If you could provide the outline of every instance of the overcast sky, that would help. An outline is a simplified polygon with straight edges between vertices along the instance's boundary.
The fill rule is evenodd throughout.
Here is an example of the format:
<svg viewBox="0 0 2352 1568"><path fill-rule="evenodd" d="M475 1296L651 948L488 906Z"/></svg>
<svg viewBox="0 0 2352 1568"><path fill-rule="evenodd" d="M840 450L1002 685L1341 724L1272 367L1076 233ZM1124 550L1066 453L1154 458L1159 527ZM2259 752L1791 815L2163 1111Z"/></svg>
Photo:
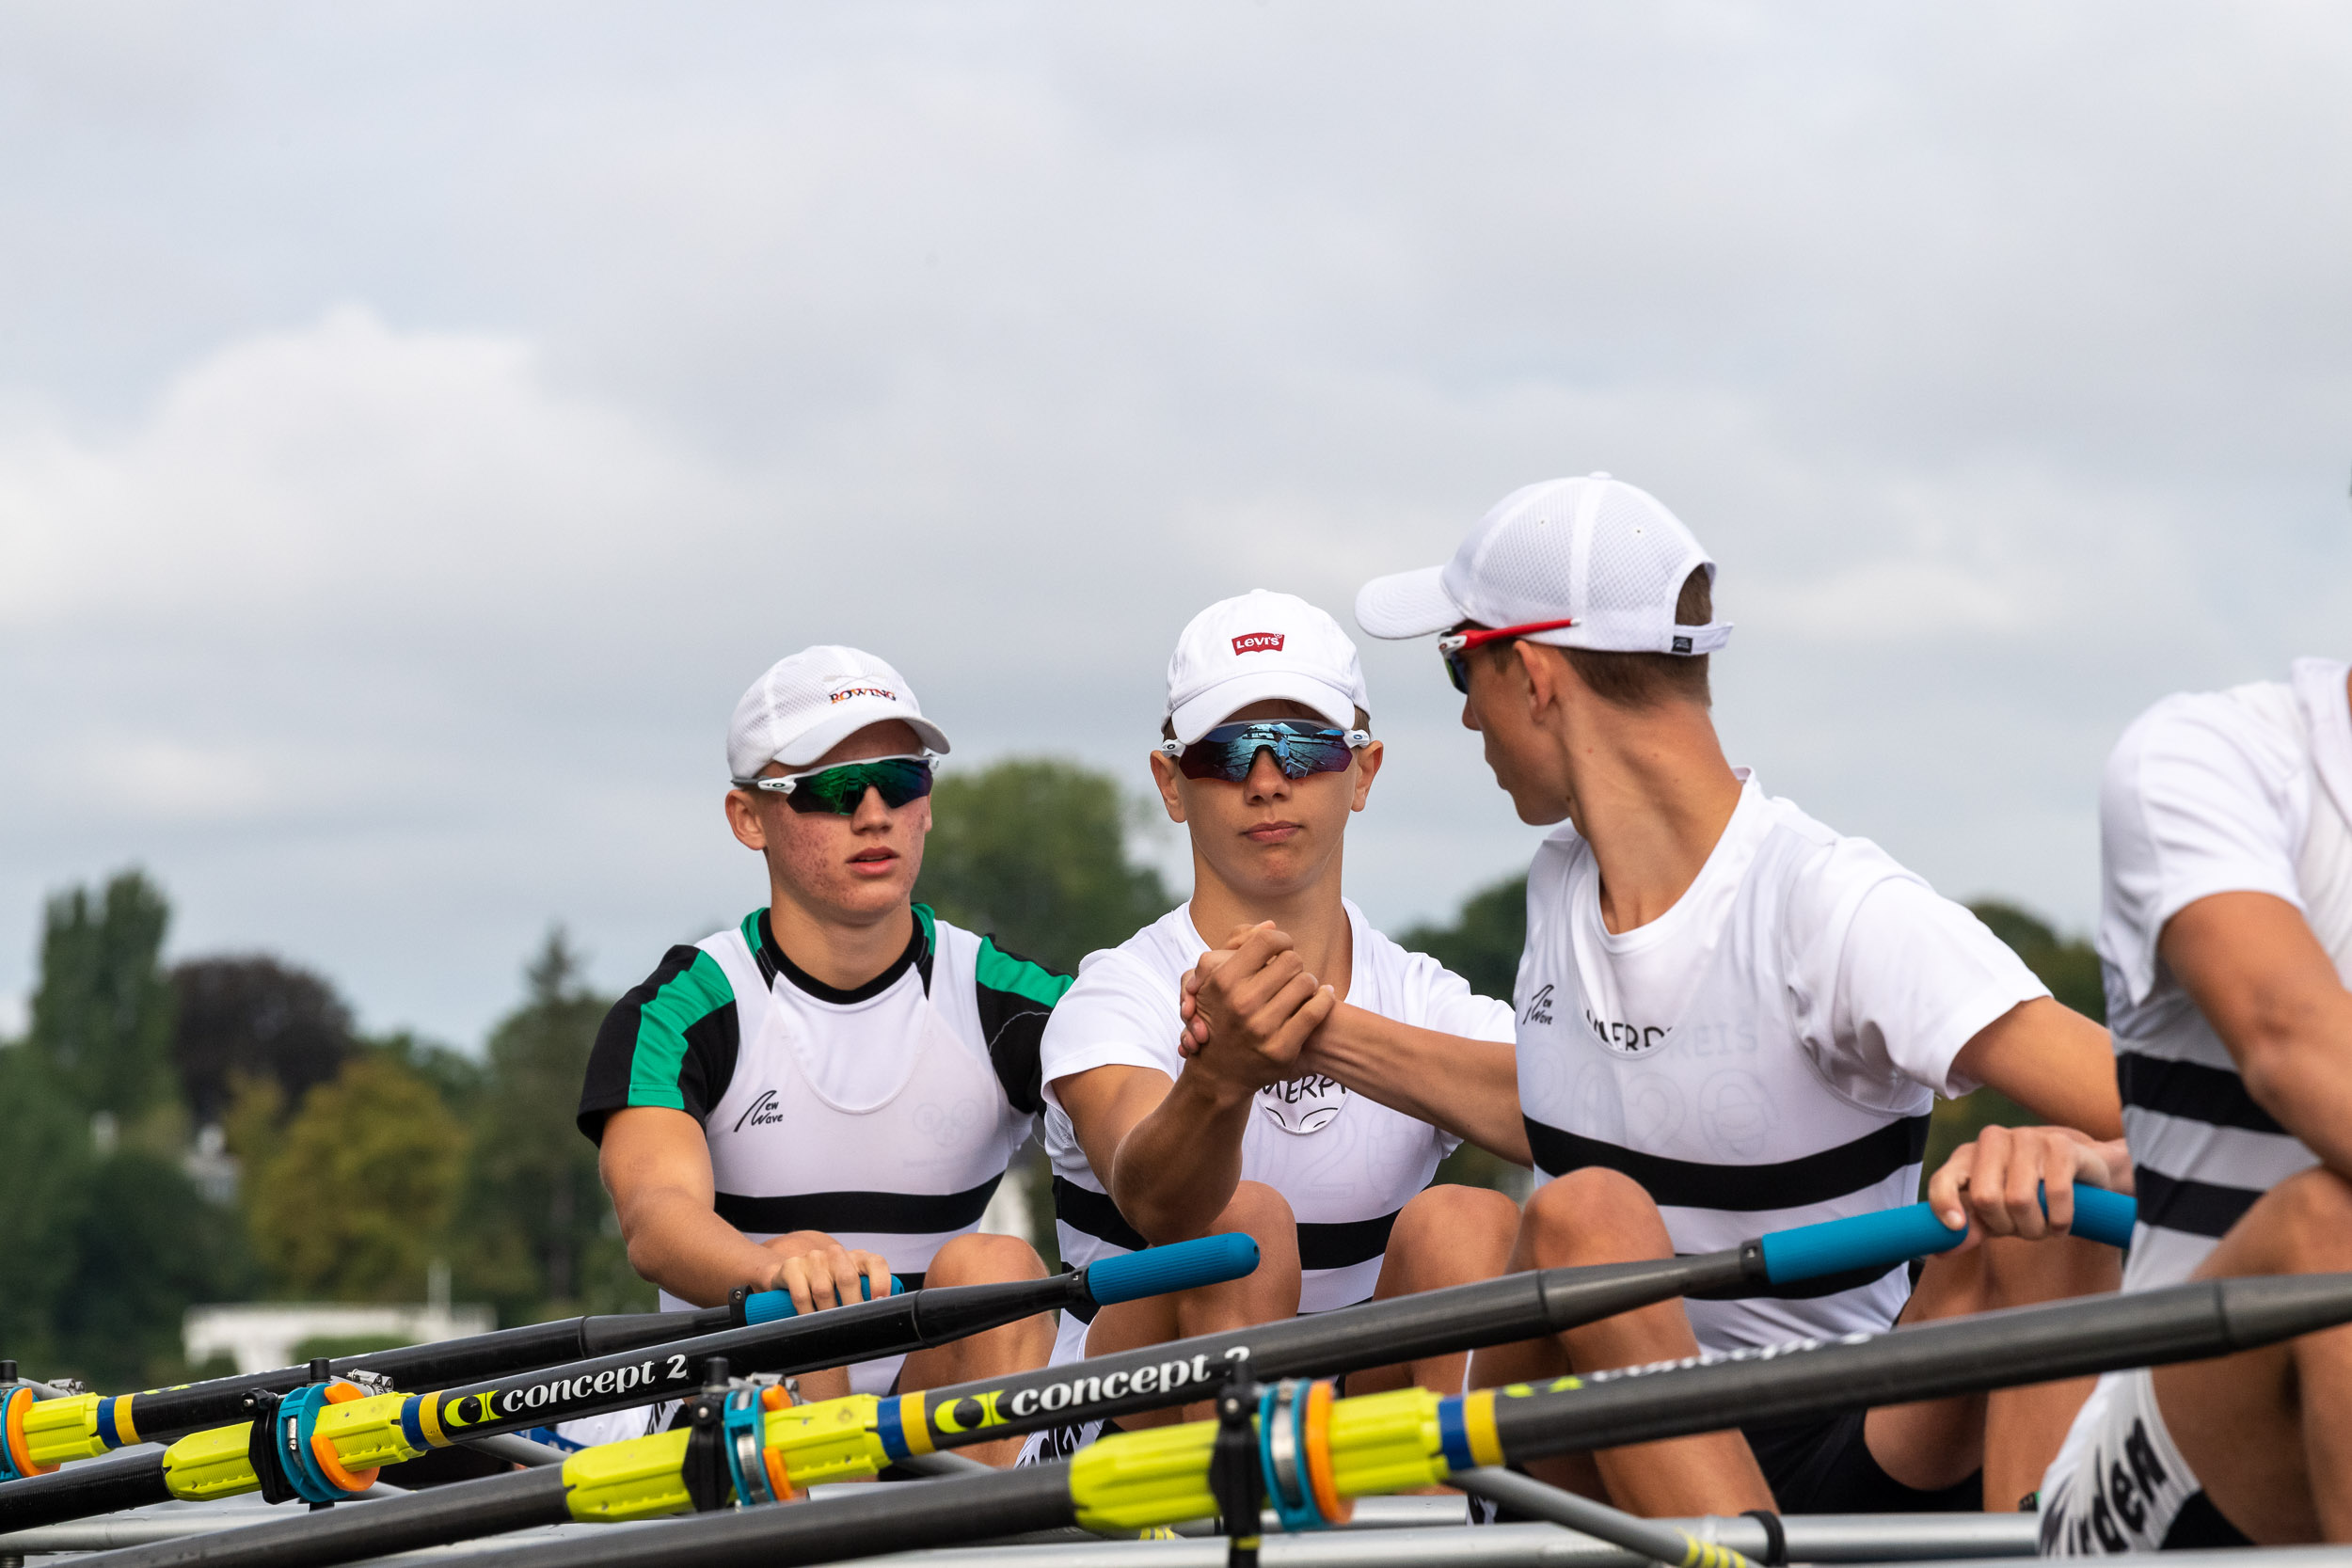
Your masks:
<svg viewBox="0 0 2352 1568"><path fill-rule="evenodd" d="M1529 480L1606 468L1665 499L1721 560L1718 715L1735 758L1834 826L1874 838L1953 895L2007 895L2078 928L2096 907L2095 777L2120 727L2164 691L2279 675L2296 653L2352 654L2352 10L2339 5L425 5L0 6L0 997L29 986L43 895L135 863L174 899L173 955L267 948L326 973L371 1025L477 1044L549 922L569 926L609 988L765 897L757 864L723 826L723 729L737 694L773 657L815 641L859 642L898 663L967 762L1047 751L1119 768L1139 787L1173 633L1208 599L1259 585L1301 593L1343 617L1366 576L1441 560L1488 503ZM1491 784L1427 645L1364 647L1390 767L1350 845L1350 887L1375 921L1397 927L1524 863L1534 842Z"/></svg>

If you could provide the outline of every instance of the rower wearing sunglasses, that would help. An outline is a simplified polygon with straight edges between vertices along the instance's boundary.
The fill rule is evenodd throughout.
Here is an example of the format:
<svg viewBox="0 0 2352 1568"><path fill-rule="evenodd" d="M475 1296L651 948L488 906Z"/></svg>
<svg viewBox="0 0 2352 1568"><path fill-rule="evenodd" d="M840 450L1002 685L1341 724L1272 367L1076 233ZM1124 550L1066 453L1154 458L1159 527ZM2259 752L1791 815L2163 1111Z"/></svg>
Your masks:
<svg viewBox="0 0 2352 1568"><path fill-rule="evenodd" d="M977 1228L1038 1107L1038 1048L1044 1020L1070 982L942 920L911 897L921 864L935 761L949 743L891 665L853 648L817 645L776 663L741 698L729 727L726 816L737 839L764 859L770 903L695 945L673 947L651 975L614 1005L595 1043L578 1117L595 1140L634 1267L660 1288L663 1307L717 1306L738 1289L788 1291L803 1313L890 1291L893 1274L911 1288L1042 1277L1044 1265L1025 1242ZM807 1398L945 1386L1043 1366L1051 1344L1051 1321L1040 1317L944 1346L800 1379ZM968 1450L1004 1463L1015 1444Z"/></svg>
<svg viewBox="0 0 2352 1568"><path fill-rule="evenodd" d="M1351 814L1362 810L1381 764L1356 649L1330 616L1292 595L1259 591L1211 606L1185 626L1170 661L1161 742L1149 763L1168 814L1189 832L1195 885L1191 899L1115 949L1092 954L1044 1030L1045 1144L1054 1164L1059 1249L1071 1263L1219 1231L1251 1233L1263 1261L1250 1277L1104 1309L1088 1322L1066 1312L1055 1355L1064 1361L1491 1276L1502 1270L1518 1213L1507 1197L1484 1190L1429 1184L1439 1161L1468 1131L1428 1117L1416 1091L1369 1095L1350 1080L1345 1053L1358 1021L1380 1017L1467 1037L1452 1068L1509 1095L1512 1023L1508 1007L1374 929L1342 892L1343 840ZM1222 1039L1187 1059L1181 1052L1180 980L1208 947L1231 942L1269 960L1261 1002L1296 1019L1264 1037ZM1466 1358L1455 1355L1350 1376L1351 1393L1405 1386L1408 1376L1452 1392L1460 1389ZM1064 1452L1094 1435L1091 1428L1039 1434L1033 1452Z"/></svg>
<svg viewBox="0 0 2352 1568"><path fill-rule="evenodd" d="M2064 1232L2075 1180L2128 1187L2121 1113L2105 1031L2063 1006L1984 926L1867 840L1839 836L1726 762L1711 721L1707 660L1731 629L1712 616L1713 562L1680 521L1643 490L1598 474L1527 486L1496 504L1446 565L1375 580L1358 597L1359 624L1384 639L1433 636L1496 778L1525 822L1558 825L1530 867L1518 1003L1515 1156L1547 1181L1530 1200L1511 1266L1546 1267L1715 1251L1760 1231L1907 1204L1917 1191L1932 1099L1990 1085L2057 1126L1991 1130L1940 1168L1927 1195L1948 1225L1973 1222L1970 1243L1929 1260L1915 1286L1902 1267L1739 1300L1665 1303L1548 1339L1480 1354L1472 1381L1498 1384L1838 1335L2116 1287L2116 1253ZM1645 1513L1910 1511L2016 1507L2058 1448L2084 1386L2062 1384L1677 1440L1558 1462L1555 1477ZM1201 986L1213 1038L1222 1028L1229 964ZM1438 1092L1477 1092L1448 1076Z"/></svg>

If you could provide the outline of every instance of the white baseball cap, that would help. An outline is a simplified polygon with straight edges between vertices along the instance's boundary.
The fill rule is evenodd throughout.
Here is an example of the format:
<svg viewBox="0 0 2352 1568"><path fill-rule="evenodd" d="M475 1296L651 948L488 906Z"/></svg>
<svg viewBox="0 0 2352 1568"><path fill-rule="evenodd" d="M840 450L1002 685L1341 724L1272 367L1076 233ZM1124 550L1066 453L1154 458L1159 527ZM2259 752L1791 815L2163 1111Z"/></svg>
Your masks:
<svg viewBox="0 0 2352 1568"><path fill-rule="evenodd" d="M1447 563L1374 579L1358 594L1355 617L1367 634L1383 639L1413 638L1444 631L1467 620L1492 629L1552 622L1570 624L1528 635L1531 641L1592 650L1700 655L1724 647L1733 626L1721 621L1696 627L1675 623L1680 588L1692 570L1704 567L1712 580L1716 565L1686 526L1647 492L1601 473L1534 483L1513 492L1490 509Z"/></svg>
<svg viewBox="0 0 2352 1568"><path fill-rule="evenodd" d="M751 685L735 708L727 737L727 760L733 780L754 779L771 761L793 767L813 763L846 737L869 725L895 720L910 724L927 749L945 755L950 749L943 731L923 717L914 693L897 671L881 658L847 645L816 645L779 660Z"/></svg>
<svg viewBox="0 0 2352 1568"><path fill-rule="evenodd" d="M1355 710L1370 708L1357 649L1331 615L1292 594L1255 590L1212 605L1196 615L1180 635L1168 665L1166 714L1176 739L1189 745L1242 707L1272 699L1301 703L1343 731L1355 727Z"/></svg>

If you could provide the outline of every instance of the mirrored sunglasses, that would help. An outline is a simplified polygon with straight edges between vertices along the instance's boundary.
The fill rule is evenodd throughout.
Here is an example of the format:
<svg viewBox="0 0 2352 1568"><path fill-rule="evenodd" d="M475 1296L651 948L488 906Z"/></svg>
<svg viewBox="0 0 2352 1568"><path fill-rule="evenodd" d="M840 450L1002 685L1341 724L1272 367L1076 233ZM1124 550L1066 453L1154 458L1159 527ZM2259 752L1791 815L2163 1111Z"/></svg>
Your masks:
<svg viewBox="0 0 2352 1568"><path fill-rule="evenodd" d="M1354 751L1371 742L1369 731L1340 729L1298 721L1267 721L1226 724L1211 729L1195 742L1162 741L1160 748L1188 779L1245 783L1259 752L1268 751L1286 778L1296 779L1314 773L1344 771L1352 763Z"/></svg>
<svg viewBox="0 0 2352 1568"><path fill-rule="evenodd" d="M854 816L869 789L879 792L884 804L894 810L931 794L936 759L928 753L873 758L795 774L732 781L739 787L780 794L793 810L803 813L829 812L839 816Z"/></svg>

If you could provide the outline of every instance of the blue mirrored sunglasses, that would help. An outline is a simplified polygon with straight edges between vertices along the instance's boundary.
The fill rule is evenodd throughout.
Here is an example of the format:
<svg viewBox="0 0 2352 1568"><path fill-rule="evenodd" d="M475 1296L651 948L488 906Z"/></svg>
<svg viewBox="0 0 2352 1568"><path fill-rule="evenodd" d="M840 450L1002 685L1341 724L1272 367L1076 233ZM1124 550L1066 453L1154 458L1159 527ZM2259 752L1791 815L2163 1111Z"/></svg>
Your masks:
<svg viewBox="0 0 2352 1568"><path fill-rule="evenodd" d="M1192 743L1164 740L1160 747L1186 777L1197 780L1214 779L1235 784L1245 782L1260 752L1269 752L1286 778L1296 779L1314 773L1344 771L1352 763L1354 751L1371 743L1368 730L1346 730L1299 721L1262 721L1226 724L1213 728Z"/></svg>

